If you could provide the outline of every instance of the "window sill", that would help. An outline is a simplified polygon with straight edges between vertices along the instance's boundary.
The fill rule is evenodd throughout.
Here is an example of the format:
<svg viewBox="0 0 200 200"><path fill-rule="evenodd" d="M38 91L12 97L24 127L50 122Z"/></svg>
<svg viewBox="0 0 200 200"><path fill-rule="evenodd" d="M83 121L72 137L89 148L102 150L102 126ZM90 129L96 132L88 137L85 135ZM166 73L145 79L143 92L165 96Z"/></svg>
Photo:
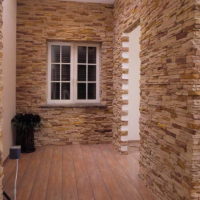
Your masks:
<svg viewBox="0 0 200 200"><path fill-rule="evenodd" d="M104 104L98 103L77 103L75 104L48 104L40 106L40 108L85 108L89 107L93 108L97 107L96 108L100 107L98 108L106 108L108 107Z"/></svg>

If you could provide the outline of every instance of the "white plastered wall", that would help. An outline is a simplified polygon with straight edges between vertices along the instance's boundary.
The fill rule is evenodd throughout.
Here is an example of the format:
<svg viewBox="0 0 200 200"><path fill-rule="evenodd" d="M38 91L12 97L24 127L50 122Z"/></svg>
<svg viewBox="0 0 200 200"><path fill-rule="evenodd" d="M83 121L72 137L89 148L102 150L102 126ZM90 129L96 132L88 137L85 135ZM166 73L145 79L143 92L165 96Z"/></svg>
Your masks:
<svg viewBox="0 0 200 200"><path fill-rule="evenodd" d="M4 159L8 156L10 147L13 143L13 139L11 127L11 120L15 114L16 112L16 8L17 8L16 4L16 0L4 0L3 3L3 122L2 126L3 138L3 159Z"/></svg>
<svg viewBox="0 0 200 200"><path fill-rule="evenodd" d="M140 26L137 27L137 28L132 31L129 35L129 72L128 77L129 75L128 82L128 100L129 98L128 105L128 140L138 140L140 139L139 132L139 121L140 113L139 109L140 105L140 64L141 66L140 59L140 55L139 57L140 51Z"/></svg>
<svg viewBox="0 0 200 200"><path fill-rule="evenodd" d="M128 80L127 84L126 82L122 84L122 90L124 91L128 90L128 94L123 94L122 96L122 100L128 101L128 105L124 105L122 106L122 110L123 112L127 112L128 114L121 117L122 122L123 121L127 121L129 125L125 125L121 126L121 131L127 131L128 135L127 136L123 136L121 137L121 141L125 142L132 141L137 141L140 139L139 132L139 123L140 113L139 109L140 105L140 64L141 66L140 59L140 55L139 57L140 51L140 26L136 27L132 32L124 34L123 37L127 37L130 39L129 40L122 43L122 47L125 48L129 48L128 52L123 52L122 57L124 59L128 59L128 63L122 63L122 69L124 70L128 69L128 74L122 74L122 79L124 80ZM127 151L128 147L124 145L124 146L121 147L121 151Z"/></svg>

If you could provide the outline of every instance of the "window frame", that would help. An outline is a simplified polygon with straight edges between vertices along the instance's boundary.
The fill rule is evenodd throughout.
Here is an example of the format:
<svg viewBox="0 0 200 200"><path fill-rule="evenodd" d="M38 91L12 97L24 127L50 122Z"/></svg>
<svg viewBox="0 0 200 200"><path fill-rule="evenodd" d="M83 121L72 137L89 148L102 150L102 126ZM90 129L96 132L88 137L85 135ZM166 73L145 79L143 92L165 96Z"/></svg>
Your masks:
<svg viewBox="0 0 200 200"><path fill-rule="evenodd" d="M73 42L48 42L48 87L47 104L59 105L60 104L64 105L77 104L85 104L96 103L100 103L100 44L96 43L87 43L81 42L83 43ZM51 66L52 65L51 58L51 46L53 46L54 45L59 45L60 47L65 46L70 46L71 48L71 52L70 50L71 55L70 70L70 99L63 100L61 99L57 100L51 99L51 81L52 83L51 76L51 71L52 73ZM77 99L78 79L77 81L78 73L78 48L79 46L90 47L96 47L96 64L90 64L92 65L96 65L96 81L92 81L96 83L96 99ZM62 63L61 59L60 58L60 67ZM87 66L88 64L86 61L85 65ZM86 79L86 86L88 81ZM61 53L60 51L60 55L61 57Z"/></svg>

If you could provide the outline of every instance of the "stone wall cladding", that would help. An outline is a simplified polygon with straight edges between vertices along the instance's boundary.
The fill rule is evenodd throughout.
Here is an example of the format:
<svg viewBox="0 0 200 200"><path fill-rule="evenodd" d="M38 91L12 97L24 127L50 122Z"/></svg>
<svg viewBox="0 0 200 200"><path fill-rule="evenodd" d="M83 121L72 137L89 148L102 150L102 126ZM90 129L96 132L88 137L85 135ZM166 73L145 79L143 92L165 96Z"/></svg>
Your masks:
<svg viewBox="0 0 200 200"><path fill-rule="evenodd" d="M196 200L200 199L200 113L200 91L199 87L200 83L200 75L199 71L200 63L199 64L200 56L200 2L197 0L195 0L194 12L195 18L195 23L194 27L193 27L195 40L193 42L194 46L192 50L193 50L193 56L192 53L188 55L187 60L193 61L194 63L192 67L188 73L183 76L184 80L185 83L189 84L193 87L192 88L189 92L188 104L190 104L190 107L188 108L188 112L191 116L193 120L188 120L187 125L188 128L193 130L193 134L192 136L193 142L192 153L193 151L192 162L192 184L193 186L191 194L191 198L195 200Z"/></svg>
<svg viewBox="0 0 200 200"><path fill-rule="evenodd" d="M120 141L120 149L119 149L121 153L128 153L128 141L127 137L128 133L128 111L129 113L128 106L129 99L128 92L128 74L130 65L129 64L129 38L128 34L124 33L122 36L122 44L121 42L122 50L122 65L121 63L122 69L122 75L121 79L122 83L121 90L122 90L121 95L121 117L121 121L122 123L120 129L120 136L121 134Z"/></svg>
<svg viewBox="0 0 200 200"><path fill-rule="evenodd" d="M113 101L113 111L114 115L113 122L113 131L114 143L117 147L120 152L126 153L127 149L127 142L122 139L123 136L127 136L128 132L123 130L122 131L122 127L127 127L129 122L122 120L124 115L127 115L127 113L124 113L122 107L127 105L128 101L123 99L123 95L125 91L123 89L123 84L129 80L123 80L123 74L128 73L128 69L125 69L124 65L128 65L128 59L123 57L123 53L128 51L128 48L123 48L124 43L128 42L129 38L125 34L129 29L133 29L138 23L140 11L139 12L140 4L140 0L130 0L122 1L116 0L114 8L114 47L113 58L114 62L113 85L114 89L115 97Z"/></svg>
<svg viewBox="0 0 200 200"><path fill-rule="evenodd" d="M2 2L3 4L3 0L0 0L0 200L4 199L3 198L3 187L2 183L3 177L3 152L2 154L3 148L2 131L2 108L3 110L2 102L2 98L3 84L2 80L3 72L2 60L3 58L3 51L2 34L2 27L3 23L2 19L3 7Z"/></svg>
<svg viewBox="0 0 200 200"><path fill-rule="evenodd" d="M70 2L54 0L18 0L17 23L17 112L31 112L40 114L43 122L41 130L36 136L36 145L57 144L86 143L100 143L112 141L112 119L113 113L112 109L113 91L113 50L112 46L113 42L113 8L111 5L84 3ZM61 41L98 42L102 44L101 51L101 103L107 107L80 108L50 107L45 106L47 99L47 41Z"/></svg>
<svg viewBox="0 0 200 200"><path fill-rule="evenodd" d="M167 200L188 200L192 199L197 200L200 198L200 178L199 173L200 169L199 148L200 139L199 134L199 76L199 21L200 17L199 13L199 1L193 0L143 0L139 1L131 0L116 0L114 8L114 15L115 21L114 32L114 88L115 96L113 104L114 119L113 129L115 138L115 142L120 148L122 145L121 136L128 133L121 132L119 128L123 125L122 96L123 92L122 87L122 76L123 72L122 67L123 59L122 55L123 49L121 43L123 39L123 34L132 30L136 24L140 21L141 31L141 102L140 108L141 112L140 125L141 146L140 149L141 154L140 159L140 174L148 186L156 196L156 199Z"/></svg>

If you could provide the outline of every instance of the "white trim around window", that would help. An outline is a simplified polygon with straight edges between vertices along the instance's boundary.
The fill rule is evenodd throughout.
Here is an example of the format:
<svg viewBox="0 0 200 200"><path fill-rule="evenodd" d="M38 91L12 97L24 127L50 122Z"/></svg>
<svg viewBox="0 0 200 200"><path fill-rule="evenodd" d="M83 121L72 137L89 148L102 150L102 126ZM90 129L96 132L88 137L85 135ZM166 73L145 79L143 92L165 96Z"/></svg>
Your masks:
<svg viewBox="0 0 200 200"><path fill-rule="evenodd" d="M48 45L48 94L47 103L57 105L62 104L79 104L100 103L100 44L90 43L56 42L49 42ZM83 55L86 51L86 57L84 61L80 63L81 57L78 53L81 47L83 51ZM93 56L89 57L89 50L90 52L95 50L96 58ZM80 72L82 67L82 75ZM94 72L95 74L96 77L94 77ZM52 54L53 49L54 53Z"/></svg>

